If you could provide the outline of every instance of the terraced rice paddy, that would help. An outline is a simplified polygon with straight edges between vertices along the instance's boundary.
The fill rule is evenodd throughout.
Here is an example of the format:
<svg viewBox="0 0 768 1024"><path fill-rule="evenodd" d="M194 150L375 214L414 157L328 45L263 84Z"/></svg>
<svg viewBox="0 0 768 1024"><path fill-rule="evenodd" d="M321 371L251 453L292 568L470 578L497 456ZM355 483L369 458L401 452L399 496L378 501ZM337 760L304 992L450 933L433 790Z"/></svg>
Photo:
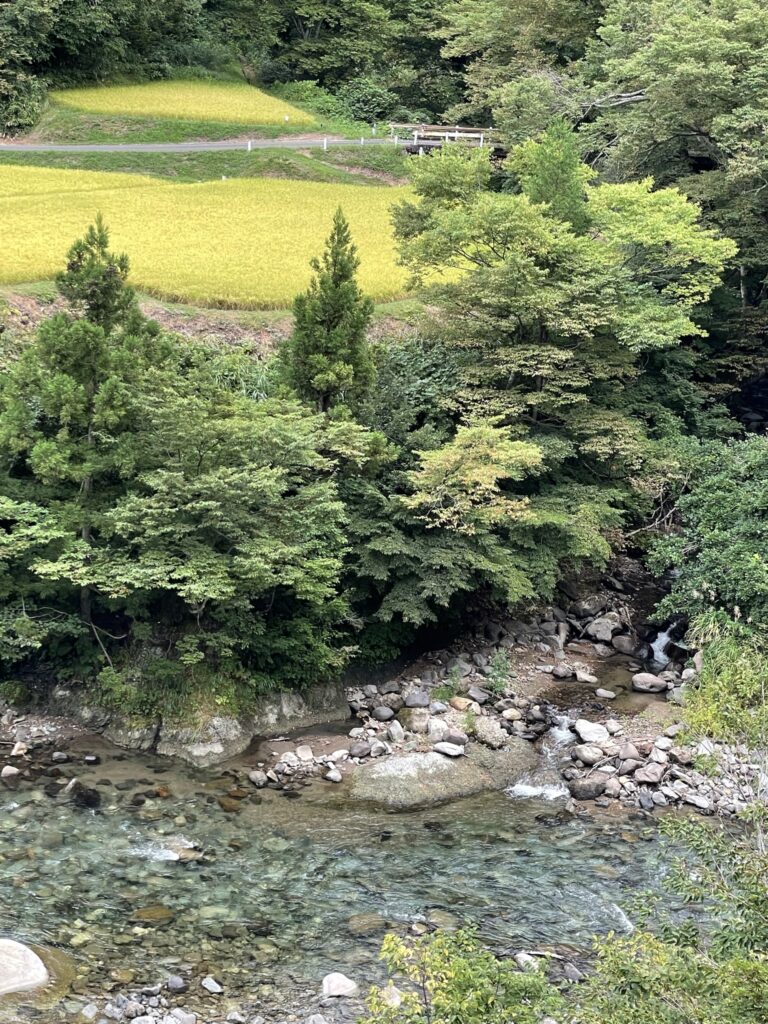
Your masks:
<svg viewBox="0 0 768 1024"><path fill-rule="evenodd" d="M316 124L312 115L278 98L244 83L224 83L197 81L162 81L135 85L91 87L53 91L50 96L55 104L88 113L129 117L146 117L229 123L242 126L286 124L290 126Z"/></svg>
<svg viewBox="0 0 768 1024"><path fill-rule="evenodd" d="M134 285L162 297L221 307L284 308L310 280L309 259L320 252L336 207L341 205L350 223L361 258L360 280L364 289L378 301L404 293L405 273L397 266L390 222L390 206L408 192L403 188L262 179L238 179L197 183L175 183L137 175L9 166L0 166L0 283L10 284L51 279L62 267L66 251L100 210L111 231L113 248L129 253Z"/></svg>

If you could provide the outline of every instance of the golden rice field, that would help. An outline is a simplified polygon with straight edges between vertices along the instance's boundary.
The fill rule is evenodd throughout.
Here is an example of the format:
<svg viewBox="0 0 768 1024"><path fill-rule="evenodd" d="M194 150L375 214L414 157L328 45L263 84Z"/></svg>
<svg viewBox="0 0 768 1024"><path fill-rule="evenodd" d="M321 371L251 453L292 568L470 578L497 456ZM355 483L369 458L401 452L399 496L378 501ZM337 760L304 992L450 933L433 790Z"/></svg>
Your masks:
<svg viewBox="0 0 768 1024"><path fill-rule="evenodd" d="M292 125L312 125L316 122L311 114L245 83L208 82L182 80L120 86L100 86L52 91L51 97L56 104L89 113L130 117L147 117L230 123L242 125L268 125L288 123Z"/></svg>
<svg viewBox="0 0 768 1024"><path fill-rule="evenodd" d="M320 252L336 207L341 205L350 223L361 259L360 282L368 294L381 301L404 293L405 273L397 266L390 222L390 206L407 192L406 188L264 179L237 179L188 184L169 182L137 175L10 166L0 166L0 284L11 284L50 279L61 269L66 251L100 210L110 228L113 247L129 254L135 286L162 297L214 306L252 308L284 308L310 280L309 259Z"/></svg>

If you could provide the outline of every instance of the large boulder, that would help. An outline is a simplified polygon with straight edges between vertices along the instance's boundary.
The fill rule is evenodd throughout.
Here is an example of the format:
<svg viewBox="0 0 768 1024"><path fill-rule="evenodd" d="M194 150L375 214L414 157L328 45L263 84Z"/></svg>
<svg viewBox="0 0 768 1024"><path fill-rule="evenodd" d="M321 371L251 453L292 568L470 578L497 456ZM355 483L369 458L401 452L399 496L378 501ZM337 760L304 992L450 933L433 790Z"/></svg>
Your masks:
<svg viewBox="0 0 768 1024"><path fill-rule="evenodd" d="M31 949L16 941L3 938L0 942L0 996L9 993L27 991L45 985L49 976L45 965L39 956Z"/></svg>
<svg viewBox="0 0 768 1024"><path fill-rule="evenodd" d="M245 751L251 742L252 735L237 718L229 716L217 715L206 719L195 725L163 723L157 748L158 754L179 758L199 767L211 766Z"/></svg>
<svg viewBox="0 0 768 1024"><path fill-rule="evenodd" d="M161 755L177 757L199 767L207 767L236 756L246 750L254 737L304 729L322 723L343 720L349 716L349 708L343 687L339 684L315 687L304 691L281 692L264 696L256 703L252 716L245 718L221 715L212 715L191 723L164 721L160 729L156 750Z"/></svg>
<svg viewBox="0 0 768 1024"><path fill-rule="evenodd" d="M434 751L389 757L381 761L366 763L349 776L348 794L352 799L379 804L393 810L405 810L434 805L489 790L505 789L535 771L539 756L529 742L515 737L507 737L507 747L497 752L475 743L467 748L465 757L451 758Z"/></svg>

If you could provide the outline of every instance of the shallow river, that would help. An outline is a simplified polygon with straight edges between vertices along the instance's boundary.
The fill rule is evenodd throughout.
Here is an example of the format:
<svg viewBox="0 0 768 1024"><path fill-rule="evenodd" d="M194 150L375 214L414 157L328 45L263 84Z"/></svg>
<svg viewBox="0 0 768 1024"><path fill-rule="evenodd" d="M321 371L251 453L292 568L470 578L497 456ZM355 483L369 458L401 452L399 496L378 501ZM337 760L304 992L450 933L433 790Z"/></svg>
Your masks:
<svg viewBox="0 0 768 1024"><path fill-rule="evenodd" d="M44 795L51 778L0 796L0 932L20 940L66 953L78 974L72 991L51 993L47 1010L0 1006L0 1021L73 1020L89 992L104 992L104 985L150 985L185 967L216 974L229 995L245 989L272 1005L288 994L315 993L324 974L338 969L364 984L381 978L377 955L385 925L405 933L415 922L472 922L497 949L532 949L554 945L586 950L594 933L628 928L623 906L639 890L657 886L664 858L660 840L647 832L644 820L565 816L560 801L522 800L494 793L423 812L395 816L348 804L343 789L320 781L301 789L297 799L269 790L228 801L240 813L227 813L217 802L236 782L222 770L205 772L100 747L101 765L85 770L80 762L61 766L65 773L97 785L103 799L99 811L80 809Z"/></svg>

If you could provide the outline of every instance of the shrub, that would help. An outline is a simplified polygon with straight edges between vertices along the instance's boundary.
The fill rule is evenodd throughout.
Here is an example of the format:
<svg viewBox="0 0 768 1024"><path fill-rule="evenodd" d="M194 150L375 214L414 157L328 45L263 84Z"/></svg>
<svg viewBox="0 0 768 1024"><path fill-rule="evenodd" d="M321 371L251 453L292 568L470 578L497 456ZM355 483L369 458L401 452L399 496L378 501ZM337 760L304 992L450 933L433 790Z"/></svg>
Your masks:
<svg viewBox="0 0 768 1024"><path fill-rule="evenodd" d="M381 80L373 76L360 76L344 83L336 95L350 116L355 120L369 122L374 122L391 115L397 102L397 96L387 88Z"/></svg>
<svg viewBox="0 0 768 1024"><path fill-rule="evenodd" d="M403 993L401 1003L395 1007L381 990L373 989L368 999L369 1024L480 1024L538 1024L546 1014L556 1012L562 1007L562 1000L555 989L549 985L543 972L519 970L512 961L498 959L483 947L471 931L462 930L452 934L439 932L408 942L392 934L385 937L381 955L391 975L405 978L411 990Z"/></svg>

